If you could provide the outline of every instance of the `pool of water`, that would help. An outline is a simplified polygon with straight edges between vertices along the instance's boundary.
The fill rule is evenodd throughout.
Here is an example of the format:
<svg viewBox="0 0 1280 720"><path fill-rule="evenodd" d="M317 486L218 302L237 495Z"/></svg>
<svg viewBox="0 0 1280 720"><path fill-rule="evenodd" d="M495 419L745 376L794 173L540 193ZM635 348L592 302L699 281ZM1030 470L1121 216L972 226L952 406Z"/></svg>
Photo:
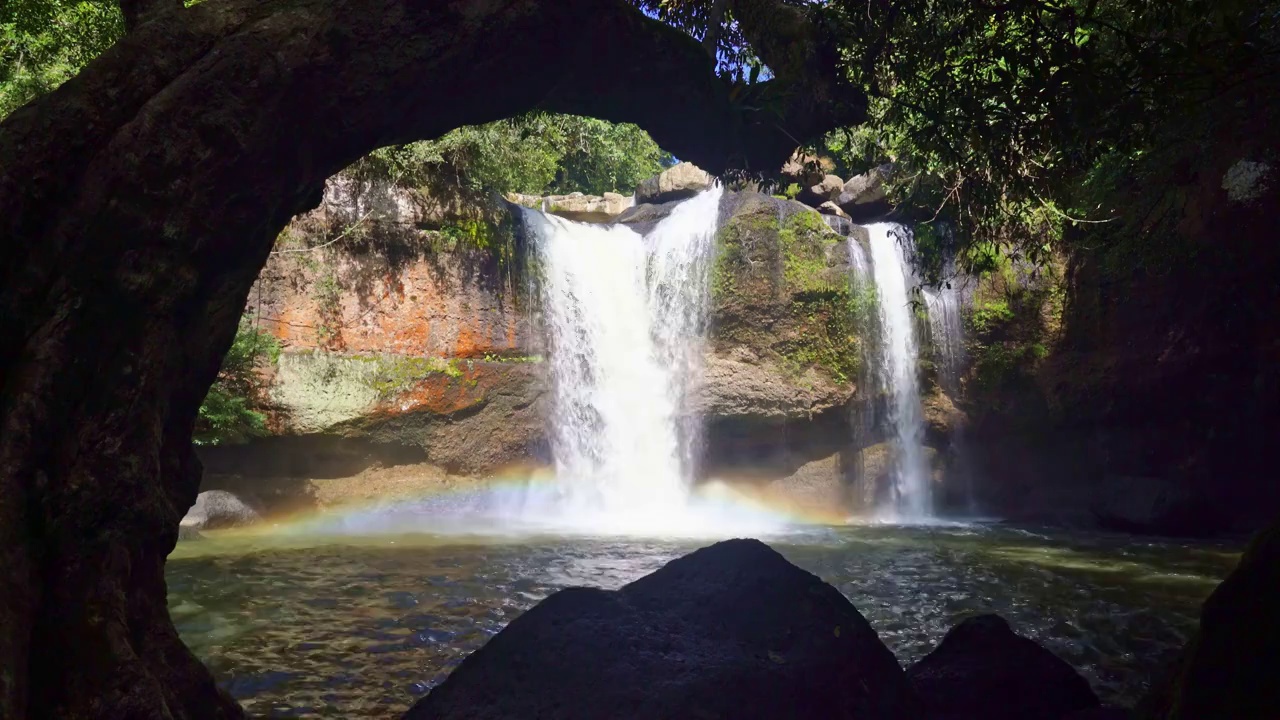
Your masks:
<svg viewBox="0 0 1280 720"><path fill-rule="evenodd" d="M168 563L169 607L183 639L253 715L272 717L396 717L517 614L559 588L575 585L617 588L710 541L633 539L581 536L467 537L414 534L366 536L274 536L230 534L179 545ZM847 527L811 529L764 538L787 558L839 588L864 615L905 666L932 649L949 627L971 613L997 612L1009 619L1017 630L1049 647L1084 673L1105 701L1130 702L1143 692L1151 672L1185 641L1195 625L1200 603L1237 561L1239 545L1179 542L990 525L946 527Z"/></svg>

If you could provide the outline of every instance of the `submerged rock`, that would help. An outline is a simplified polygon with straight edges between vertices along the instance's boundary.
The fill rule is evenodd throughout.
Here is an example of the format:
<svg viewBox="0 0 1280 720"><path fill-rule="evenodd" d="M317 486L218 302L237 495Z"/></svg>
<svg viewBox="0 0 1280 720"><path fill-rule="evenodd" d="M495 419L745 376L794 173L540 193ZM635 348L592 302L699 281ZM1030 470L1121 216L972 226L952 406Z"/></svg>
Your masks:
<svg viewBox="0 0 1280 720"><path fill-rule="evenodd" d="M184 528L190 531L210 530L252 524L260 519L259 513L231 492L219 490L200 492L195 503L180 522L180 535Z"/></svg>
<svg viewBox="0 0 1280 720"><path fill-rule="evenodd" d="M915 719L919 717L900 666L867 622L839 591L797 567L758 540L731 540L698 550L616 591L572 587L554 594L521 616L471 656L404 716L409 720L432 718L798 718Z"/></svg>
<svg viewBox="0 0 1280 720"><path fill-rule="evenodd" d="M1087 682L1067 663L1033 641L1015 633L1004 619L996 615L983 615L967 619L949 631L937 648L907 670L907 676L923 707L922 719L929 720L1058 720L1074 713L1099 707L1100 703Z"/></svg>
<svg viewBox="0 0 1280 720"><path fill-rule="evenodd" d="M657 175L640 182L635 191L635 203L662 203L691 197L711 186L713 179L710 175L691 163L679 163Z"/></svg>

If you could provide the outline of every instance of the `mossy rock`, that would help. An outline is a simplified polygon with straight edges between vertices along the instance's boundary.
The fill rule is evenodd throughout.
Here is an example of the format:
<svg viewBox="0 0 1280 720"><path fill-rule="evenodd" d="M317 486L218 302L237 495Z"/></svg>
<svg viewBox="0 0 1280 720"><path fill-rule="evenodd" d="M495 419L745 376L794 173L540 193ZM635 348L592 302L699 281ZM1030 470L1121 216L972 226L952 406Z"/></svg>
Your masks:
<svg viewBox="0 0 1280 720"><path fill-rule="evenodd" d="M820 368L835 382L848 383L857 377L861 362L863 329L868 312L867 295L852 288L846 238L832 231L820 214L802 204L757 193L732 193L725 198L717 241L717 255L711 282L714 302L713 339L719 346L748 346L758 355L772 358L798 378L810 367Z"/></svg>

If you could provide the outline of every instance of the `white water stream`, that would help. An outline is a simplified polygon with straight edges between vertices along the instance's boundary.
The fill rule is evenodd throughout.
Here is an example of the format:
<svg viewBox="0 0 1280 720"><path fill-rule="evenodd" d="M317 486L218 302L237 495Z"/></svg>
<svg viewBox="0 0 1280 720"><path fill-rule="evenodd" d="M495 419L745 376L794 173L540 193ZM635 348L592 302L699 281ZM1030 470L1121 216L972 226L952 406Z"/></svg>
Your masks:
<svg viewBox="0 0 1280 720"><path fill-rule="evenodd" d="M681 204L645 237L627 227L584 224L538 213L529 213L540 277L541 316L547 338L553 398L551 436L557 481L552 506L532 509L570 520L588 519L591 526L626 532L664 528L675 522L688 505L700 424L686 409L691 386L700 375L710 296L709 285L721 191L717 186Z"/></svg>
<svg viewBox="0 0 1280 720"><path fill-rule="evenodd" d="M889 394L888 421L892 428L895 454L891 506L878 509L883 520L899 522L916 522L930 519L933 515L930 471L923 447L923 415L918 378L918 362L919 356L914 313L909 292L913 276L908 261L912 239L909 230L897 224L877 223L868 226L872 273L877 290L881 330L880 358L878 364L880 386Z"/></svg>

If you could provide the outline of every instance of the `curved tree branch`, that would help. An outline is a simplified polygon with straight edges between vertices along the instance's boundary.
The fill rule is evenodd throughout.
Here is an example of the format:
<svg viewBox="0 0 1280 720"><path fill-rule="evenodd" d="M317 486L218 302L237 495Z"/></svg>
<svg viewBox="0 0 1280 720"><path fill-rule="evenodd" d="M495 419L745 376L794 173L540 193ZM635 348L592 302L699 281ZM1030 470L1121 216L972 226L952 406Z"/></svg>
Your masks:
<svg viewBox="0 0 1280 720"><path fill-rule="evenodd" d="M123 15L126 32L131 32L142 23L153 17L158 13L167 10L180 10L183 6L182 0L118 0Z"/></svg>
<svg viewBox="0 0 1280 720"><path fill-rule="evenodd" d="M292 216L317 205L325 179L375 147L440 136L449 130L542 108L639 123L665 148L714 172L736 167L770 170L782 164L795 146L839 124L860 121L860 95L837 96L828 74L807 79L789 70L759 89L768 112L740 107L696 40L645 17L622 0L207 0L183 11L150 12L151 4L136 4L132 32L73 80L0 122L0 566L0 716L7 718L235 718L243 715L180 641L165 610L164 559L175 543L177 523L199 490L200 468L190 446L194 418L234 334L247 294L278 233ZM763 17L755 15L751 31L765 41Z"/></svg>

